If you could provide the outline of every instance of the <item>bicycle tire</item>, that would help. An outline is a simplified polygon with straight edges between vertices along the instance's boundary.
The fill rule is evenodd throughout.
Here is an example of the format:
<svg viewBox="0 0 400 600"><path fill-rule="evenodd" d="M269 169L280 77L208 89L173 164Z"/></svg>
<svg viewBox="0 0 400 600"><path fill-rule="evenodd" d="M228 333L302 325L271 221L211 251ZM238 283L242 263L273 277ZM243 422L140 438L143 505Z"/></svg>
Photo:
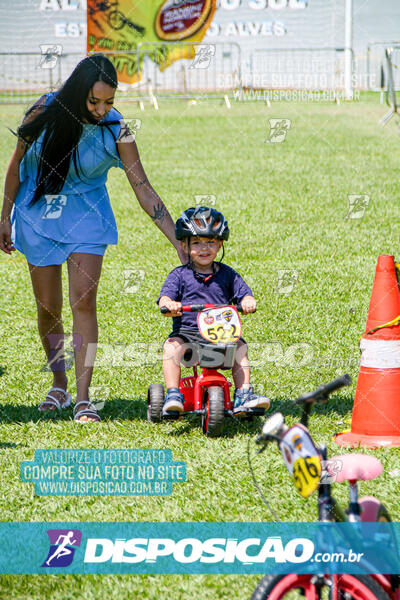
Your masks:
<svg viewBox="0 0 400 600"><path fill-rule="evenodd" d="M317 600L320 598L317 587L312 583L313 575L292 575L265 575L253 593L251 600L281 600L288 594L298 589L301 596L307 600ZM337 598L332 598L332 600L340 600L343 598L357 600L390 600L389 595L385 591L372 577L365 575L339 575Z"/></svg>

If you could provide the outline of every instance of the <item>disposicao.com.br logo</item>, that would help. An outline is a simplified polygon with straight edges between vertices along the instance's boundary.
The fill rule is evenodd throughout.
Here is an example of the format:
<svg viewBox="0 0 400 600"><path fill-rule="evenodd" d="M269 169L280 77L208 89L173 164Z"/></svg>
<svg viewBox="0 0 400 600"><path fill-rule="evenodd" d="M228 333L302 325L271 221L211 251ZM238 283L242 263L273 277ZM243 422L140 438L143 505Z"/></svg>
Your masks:
<svg viewBox="0 0 400 600"><path fill-rule="evenodd" d="M308 538L295 538L284 544L280 536L272 536L265 539L257 538L250 538L242 540L231 538L211 538L203 540L196 538L184 538L177 541L170 538L137 538L112 540L107 538L91 538L87 540L84 558L84 563L105 563L110 561L114 563L155 563L159 559L169 558L173 562L186 564L199 562L208 564L241 562L248 565L272 560L276 563L303 563L311 560L314 554L314 543Z"/></svg>
<svg viewBox="0 0 400 600"><path fill-rule="evenodd" d="M388 542L382 542L395 534L389 528L374 535L373 524L367 523L351 528L349 523L338 524L256 523L133 523L71 523L69 528L67 523L54 524L57 528L49 529L47 524L25 523L11 526L17 531L12 572L95 573L99 574L116 573L129 573L166 574L179 573L202 574L320 573L321 569L328 573L386 573L390 557L392 572L400 572L400 561ZM37 540L29 546L30 560L26 560L27 548L23 541L28 537L20 532L30 529L30 540ZM3 564L3 572L9 572L10 564ZM378 524L384 529L387 524ZM388 548L386 555L382 548Z"/></svg>

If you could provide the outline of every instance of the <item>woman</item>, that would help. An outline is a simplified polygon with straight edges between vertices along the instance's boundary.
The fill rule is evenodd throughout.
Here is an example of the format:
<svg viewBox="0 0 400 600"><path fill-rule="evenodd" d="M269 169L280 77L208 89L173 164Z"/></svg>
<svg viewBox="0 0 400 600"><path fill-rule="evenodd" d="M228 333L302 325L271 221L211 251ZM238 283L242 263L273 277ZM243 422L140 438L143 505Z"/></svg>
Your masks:
<svg viewBox="0 0 400 600"><path fill-rule="evenodd" d="M116 166L123 168L141 207L176 248L181 261L186 262L174 235L174 224L165 206L150 184L142 167L136 145L121 115L112 107L117 86L117 75L112 63L103 55L93 55L81 61L58 92L44 96L30 109L18 131L18 141L6 174L4 200L0 222L0 249L9 254L16 249L24 253L28 263L38 311L38 329L53 375L53 386L39 407L40 411L56 411L71 405L71 397L68 392L63 353L64 332L61 317L62 300L61 265L67 260L69 281L69 298L73 316L73 338L77 392L74 417L77 421L99 421L100 417L88 396L94 361L93 350L98 339L96 297L106 245L117 243L117 229L105 184L109 167ZM90 359L85 361L89 343Z"/></svg>

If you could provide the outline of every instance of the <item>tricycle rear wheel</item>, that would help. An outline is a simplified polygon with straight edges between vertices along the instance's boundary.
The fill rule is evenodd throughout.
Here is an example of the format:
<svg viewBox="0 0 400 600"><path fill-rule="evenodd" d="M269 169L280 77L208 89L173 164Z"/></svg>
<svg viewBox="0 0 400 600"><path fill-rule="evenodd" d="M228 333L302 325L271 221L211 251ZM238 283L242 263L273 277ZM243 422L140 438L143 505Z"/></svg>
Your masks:
<svg viewBox="0 0 400 600"><path fill-rule="evenodd" d="M160 422L162 417L162 412L164 401L164 387L160 384L156 383L150 385L148 389L147 406L147 420L150 422Z"/></svg>
<svg viewBox="0 0 400 600"><path fill-rule="evenodd" d="M219 435L221 431L224 418L224 392L222 388L217 386L212 386L207 389L204 395L203 405L202 426L204 434L210 437Z"/></svg>

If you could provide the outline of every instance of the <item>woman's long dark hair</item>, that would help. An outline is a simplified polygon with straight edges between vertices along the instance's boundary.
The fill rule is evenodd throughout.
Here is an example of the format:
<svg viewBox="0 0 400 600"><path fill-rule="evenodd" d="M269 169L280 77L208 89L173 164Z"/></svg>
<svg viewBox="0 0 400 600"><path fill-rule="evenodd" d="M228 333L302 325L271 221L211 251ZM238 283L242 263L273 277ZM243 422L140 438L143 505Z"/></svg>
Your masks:
<svg viewBox="0 0 400 600"><path fill-rule="evenodd" d="M101 81L114 88L118 87L117 76L114 66L104 55L99 54L90 56L80 61L48 106L44 110L38 111L38 115L32 120L22 124L18 130L18 136L30 144L39 137L40 133L44 130L42 145L38 157L38 168L35 193L31 203L35 202L45 194L58 194L64 185L72 157L76 171L79 175L77 148L83 129L82 123L83 119L90 123L97 123L89 111L86 104L89 93L97 81ZM34 109L32 108L27 115Z"/></svg>

